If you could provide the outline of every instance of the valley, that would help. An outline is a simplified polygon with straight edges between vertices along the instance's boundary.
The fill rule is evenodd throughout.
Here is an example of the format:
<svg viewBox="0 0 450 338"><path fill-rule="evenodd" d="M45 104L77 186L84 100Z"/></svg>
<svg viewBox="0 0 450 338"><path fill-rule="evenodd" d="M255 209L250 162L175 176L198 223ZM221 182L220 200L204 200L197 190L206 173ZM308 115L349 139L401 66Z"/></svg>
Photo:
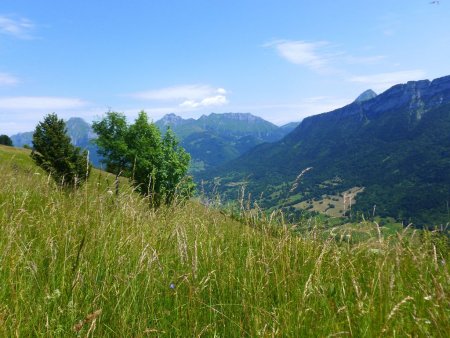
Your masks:
<svg viewBox="0 0 450 338"><path fill-rule="evenodd" d="M305 212L321 213L331 217L391 217L406 225L411 223L417 227L444 225L449 219L450 180L449 143L448 131L450 127L450 76L431 81L426 80L397 85L377 96L374 91L366 91L350 104L334 111L309 117L301 122L279 127L251 114L233 113L205 115L198 119L184 119L174 114L167 115L154 123L164 133L167 127L174 131L182 146L191 156L190 172L206 194L218 193L224 202L236 202L243 187L251 201L268 210L279 208L293 208L294 214ZM90 158L96 167L102 167L94 140L96 136L89 124L78 118L70 118L67 123L68 132L73 144L90 151ZM31 132L11 136L13 143L19 147L31 143ZM308 167L312 167L299 182L294 182L298 172ZM352 212L347 209L351 200ZM296 184L296 188L292 190L292 184Z"/></svg>
<svg viewBox="0 0 450 338"><path fill-rule="evenodd" d="M450 37L450 1L336 1L332 0L310 1L185 1L98 1L0 0L0 337L193 337L256 338L450 337Z"/></svg>
<svg viewBox="0 0 450 338"><path fill-rule="evenodd" d="M450 76L432 80L413 81L395 86L376 96L364 95L348 105L334 111L309 117L303 120L297 128L279 141L258 145L237 159L199 175L200 178L218 187L218 191L227 199L233 199L241 187L236 187L237 182L244 182L246 192L264 208L300 206L337 215L342 208L329 207L334 204L328 200L318 203L325 196L336 196L354 187L365 187L356 197L352 209L352 215L360 217L392 217L406 225L412 224L418 227L444 225L450 220L448 204L450 197L450 140L448 131L450 127ZM311 169L296 183L297 174L307 168ZM290 189L295 183L296 189ZM315 200L311 207L310 200Z"/></svg>

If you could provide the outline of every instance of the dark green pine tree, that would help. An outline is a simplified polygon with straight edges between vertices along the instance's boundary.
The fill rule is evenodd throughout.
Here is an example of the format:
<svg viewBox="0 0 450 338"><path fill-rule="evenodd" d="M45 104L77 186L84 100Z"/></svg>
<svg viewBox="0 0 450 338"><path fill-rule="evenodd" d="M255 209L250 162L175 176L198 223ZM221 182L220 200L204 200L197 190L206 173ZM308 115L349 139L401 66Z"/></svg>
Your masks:
<svg viewBox="0 0 450 338"><path fill-rule="evenodd" d="M38 124L33 135L33 149L31 156L35 163L41 167L53 177L56 183L64 187L76 187L83 183L89 175L91 167L88 161L88 156L87 151L81 151L81 149L72 145L69 137L66 132L66 124L62 119L58 119L57 115L53 113L46 116L43 121Z"/></svg>
<svg viewBox="0 0 450 338"><path fill-rule="evenodd" d="M0 135L0 145L13 146L13 143L9 136L2 134L4 135Z"/></svg>

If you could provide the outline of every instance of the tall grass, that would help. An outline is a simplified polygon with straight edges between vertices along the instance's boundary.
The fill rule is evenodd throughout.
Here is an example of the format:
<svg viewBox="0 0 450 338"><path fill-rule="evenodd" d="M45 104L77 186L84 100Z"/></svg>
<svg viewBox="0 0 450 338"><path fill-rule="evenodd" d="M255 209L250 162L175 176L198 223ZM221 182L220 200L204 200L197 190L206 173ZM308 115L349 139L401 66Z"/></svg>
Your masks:
<svg viewBox="0 0 450 338"><path fill-rule="evenodd" d="M60 191L46 175L24 159L5 157L6 150L1 147L0 177L0 336L199 336L239 337L244 336L285 336L292 337L315 336L448 336L450 332L450 264L445 240L433 233L403 232L392 238L382 237L374 227L374 237L354 245L346 236L324 235L315 230L297 235L292 229L293 225L280 224L280 218L255 219L255 217L239 222L194 201L181 205L152 210L148 208L148 202L129 189L123 189L119 196L110 193L114 188L114 178L95 171L87 185L74 192Z"/></svg>

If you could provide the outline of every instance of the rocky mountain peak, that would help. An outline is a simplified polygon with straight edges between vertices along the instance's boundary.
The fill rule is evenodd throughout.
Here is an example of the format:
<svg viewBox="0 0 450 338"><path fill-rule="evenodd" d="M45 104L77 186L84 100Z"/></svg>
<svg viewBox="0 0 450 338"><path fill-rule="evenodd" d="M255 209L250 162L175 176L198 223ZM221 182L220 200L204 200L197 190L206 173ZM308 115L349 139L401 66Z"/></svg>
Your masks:
<svg viewBox="0 0 450 338"><path fill-rule="evenodd" d="M164 126L169 126L167 125L174 126L178 125L182 123L183 123L184 119L181 117L173 113L169 113L162 117L158 122L159 123Z"/></svg>
<svg viewBox="0 0 450 338"><path fill-rule="evenodd" d="M371 89L369 89L365 91L356 98L354 102L362 102L367 101L376 97L378 95Z"/></svg>

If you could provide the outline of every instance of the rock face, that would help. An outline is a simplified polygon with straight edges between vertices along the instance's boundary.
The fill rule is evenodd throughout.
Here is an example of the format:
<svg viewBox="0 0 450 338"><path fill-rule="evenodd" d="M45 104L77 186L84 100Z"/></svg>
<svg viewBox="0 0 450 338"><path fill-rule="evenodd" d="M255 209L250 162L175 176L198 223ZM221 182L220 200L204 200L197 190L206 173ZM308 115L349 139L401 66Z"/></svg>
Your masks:
<svg viewBox="0 0 450 338"><path fill-rule="evenodd" d="M369 213L375 204L378 215L395 217L404 221L422 225L428 222L449 222L446 202L450 202L450 75L432 81L424 80L397 85L369 100L357 100L346 106L333 111L305 118L298 127L281 140L272 144L260 145L216 171L206 172L202 179L223 178L221 184L224 194L236 195L231 190L232 183L245 181L245 177L251 177L246 190L254 196L266 195L259 204L268 207L276 205L286 196L285 192L280 193L279 188L293 181L302 169L313 167L302 179L302 194L296 202L330 193L339 193L356 186L365 188L364 192L358 195L356 210Z"/></svg>

